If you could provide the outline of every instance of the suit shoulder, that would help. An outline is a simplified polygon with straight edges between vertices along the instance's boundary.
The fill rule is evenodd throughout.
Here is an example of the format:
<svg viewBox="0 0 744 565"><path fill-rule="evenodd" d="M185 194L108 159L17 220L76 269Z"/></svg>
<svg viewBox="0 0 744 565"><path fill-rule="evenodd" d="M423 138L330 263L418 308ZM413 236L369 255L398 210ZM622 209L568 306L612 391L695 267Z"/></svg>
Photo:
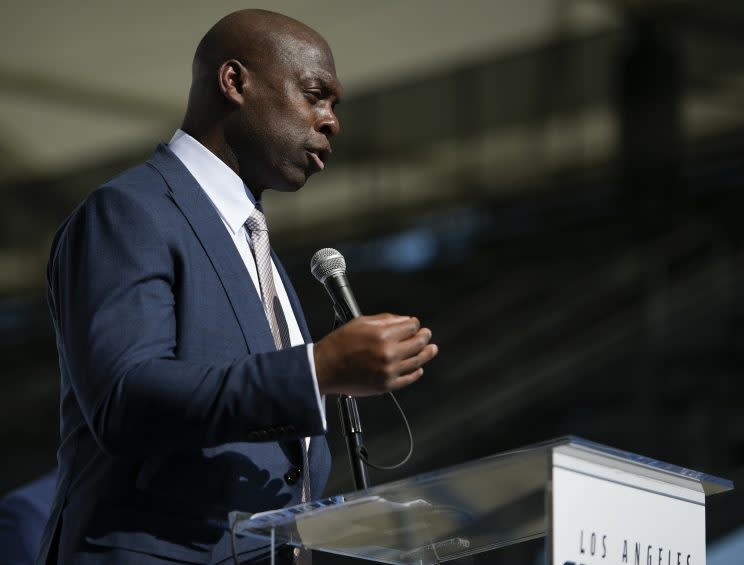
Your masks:
<svg viewBox="0 0 744 565"><path fill-rule="evenodd" d="M148 163L142 163L123 172L104 183L89 194L86 200L104 197L116 194L129 197L141 202L146 203L161 199L169 194L170 190L168 185L160 173Z"/></svg>
<svg viewBox="0 0 744 565"><path fill-rule="evenodd" d="M76 207L60 225L55 235L51 246L47 272L48 281L52 279L52 270L63 247L77 248L81 241L93 235L99 237L105 231L107 226L126 226L132 237L136 236L160 238L162 234L162 224L169 224L169 219L178 217L170 188L161 173L148 162L134 166L110 179L89 193Z"/></svg>
<svg viewBox="0 0 744 565"><path fill-rule="evenodd" d="M95 218L101 220L105 216L109 218L122 217L132 218L139 217L152 221L162 212L173 206L169 193L170 189L161 175L147 163L142 163L123 172L102 184L87 195L60 225L53 242L52 251L56 249L64 235L72 229L82 229Z"/></svg>
<svg viewBox="0 0 744 565"><path fill-rule="evenodd" d="M174 206L169 186L159 172L147 163L142 163L123 172L107 181L89 193L64 222L61 227L82 216L90 214L102 209L108 209L112 214L117 215L117 211L123 214L138 212L147 216L156 217Z"/></svg>

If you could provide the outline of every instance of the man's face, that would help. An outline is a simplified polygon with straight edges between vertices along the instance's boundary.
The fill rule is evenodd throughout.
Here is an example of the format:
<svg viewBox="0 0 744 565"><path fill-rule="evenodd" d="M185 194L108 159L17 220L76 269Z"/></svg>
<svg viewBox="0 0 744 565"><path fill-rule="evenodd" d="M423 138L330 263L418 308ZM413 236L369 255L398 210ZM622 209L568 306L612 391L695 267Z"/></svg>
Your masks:
<svg viewBox="0 0 744 565"><path fill-rule="evenodd" d="M284 191L294 191L303 186L310 175L323 169L331 153L330 139L340 131L340 124L333 110L341 95L341 87L336 76L332 55L325 43L291 37L282 38L274 51L266 54L264 59L250 68L244 106L227 133L230 144L235 150L243 180L253 191L271 188Z"/></svg>

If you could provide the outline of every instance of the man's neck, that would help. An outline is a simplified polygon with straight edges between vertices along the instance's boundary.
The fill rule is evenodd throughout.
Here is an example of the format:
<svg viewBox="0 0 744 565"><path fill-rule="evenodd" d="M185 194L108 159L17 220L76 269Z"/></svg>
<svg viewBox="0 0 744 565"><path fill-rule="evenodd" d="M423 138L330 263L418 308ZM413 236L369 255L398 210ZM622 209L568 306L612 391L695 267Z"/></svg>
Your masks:
<svg viewBox="0 0 744 565"><path fill-rule="evenodd" d="M200 143L235 172L239 177L243 178L240 172L240 166L237 156L226 140L223 131L214 128L204 131L199 131L199 129L191 125L186 119L180 129L191 136ZM252 186L243 180L253 195L256 202L260 202L263 189Z"/></svg>

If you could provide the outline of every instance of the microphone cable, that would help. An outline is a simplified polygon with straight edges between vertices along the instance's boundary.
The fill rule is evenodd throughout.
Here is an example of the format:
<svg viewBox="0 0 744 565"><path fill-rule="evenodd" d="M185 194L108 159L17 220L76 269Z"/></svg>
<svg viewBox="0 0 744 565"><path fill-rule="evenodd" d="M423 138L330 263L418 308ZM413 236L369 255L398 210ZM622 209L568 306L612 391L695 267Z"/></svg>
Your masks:
<svg viewBox="0 0 744 565"><path fill-rule="evenodd" d="M392 399L400 414L406 429L408 437L409 447L407 455L399 462L392 465L388 465L376 464L370 461L366 452L367 449L357 448L357 452L359 456L365 464L374 469L384 471L394 470L399 468L406 464L410 459L414 451L414 440L411 428L408 420L403 409L395 396L392 392L385 393Z"/></svg>
<svg viewBox="0 0 744 565"><path fill-rule="evenodd" d="M406 464L411 458L415 448L415 444L410 424L402 407L392 391L385 394L388 395L395 405L401 417L407 433L409 448L407 453L401 461L392 465L385 465L373 463L369 460L366 448L357 447L356 451L361 460L368 466L376 470L385 471L396 470ZM334 318L333 329L336 329L345 323L337 314Z"/></svg>

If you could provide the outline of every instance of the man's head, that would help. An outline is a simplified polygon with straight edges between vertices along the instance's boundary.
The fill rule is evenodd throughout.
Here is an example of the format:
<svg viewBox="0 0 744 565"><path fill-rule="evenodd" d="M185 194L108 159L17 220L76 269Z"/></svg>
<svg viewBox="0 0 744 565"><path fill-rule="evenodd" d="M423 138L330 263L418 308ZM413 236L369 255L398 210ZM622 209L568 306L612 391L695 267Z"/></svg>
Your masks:
<svg viewBox="0 0 744 565"><path fill-rule="evenodd" d="M325 40L316 32L298 21L276 13L260 10L244 10L228 15L212 27L199 44L194 57L192 83L183 129L199 140L232 168L256 195L268 188L289 191L301 188L311 174L323 168L331 153L330 140L341 129L333 108L341 96L341 87L336 76L333 56Z"/></svg>

